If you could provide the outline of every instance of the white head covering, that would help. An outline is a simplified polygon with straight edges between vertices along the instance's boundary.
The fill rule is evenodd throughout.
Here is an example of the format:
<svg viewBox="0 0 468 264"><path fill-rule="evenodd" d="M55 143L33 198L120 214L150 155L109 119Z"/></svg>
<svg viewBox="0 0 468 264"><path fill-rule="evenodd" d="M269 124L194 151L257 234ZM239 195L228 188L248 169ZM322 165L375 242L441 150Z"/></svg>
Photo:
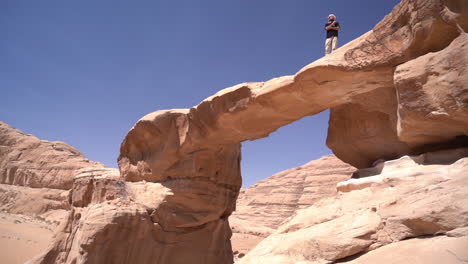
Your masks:
<svg viewBox="0 0 468 264"><path fill-rule="evenodd" d="M330 14L329 13L328 18L333 17L335 20L336 18L337 17L333 14Z"/></svg>

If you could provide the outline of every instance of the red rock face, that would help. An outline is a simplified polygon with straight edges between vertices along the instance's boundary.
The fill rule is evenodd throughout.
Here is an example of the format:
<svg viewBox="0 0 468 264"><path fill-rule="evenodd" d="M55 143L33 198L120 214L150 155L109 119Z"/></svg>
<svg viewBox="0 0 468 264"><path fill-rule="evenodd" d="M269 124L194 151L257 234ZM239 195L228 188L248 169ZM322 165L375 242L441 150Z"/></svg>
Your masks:
<svg viewBox="0 0 468 264"><path fill-rule="evenodd" d="M464 58L453 64L462 81L452 81L457 88L447 85L441 97L434 89L454 77L443 67L434 67L447 56L455 60L452 50L466 51L466 32L468 9L464 0L404 0L371 31L337 50L332 54L314 62L292 76L286 76L259 83L246 83L222 90L192 108L156 111L140 119L129 132L122 143L118 160L121 175L112 180L93 176L88 179L75 179L71 196L73 211L61 234L47 253L34 261L42 263L139 263L233 263L233 258L230 241L231 233L227 219L234 210L241 185L240 162L240 142L265 137L280 127L306 116L315 114L330 108L332 112L327 143L341 160L360 168L369 167L378 160L398 157L405 154L421 152L425 145L466 135L466 106L464 96L467 88ZM334 260L354 254L374 245L375 239L367 236L381 230L382 241L387 241L381 219L372 208L359 215L347 214L343 223L355 223L356 229L325 245L319 259ZM412 98L433 98L430 105L449 114L445 119L434 118L420 120L424 112L413 106ZM418 135L424 132L407 125L407 120L415 120L424 127L430 127L427 122L450 126L450 132L444 133L437 130L420 141ZM284 199L285 204L312 202L313 198L288 196ZM427 64L425 70L411 72L414 64ZM447 77L424 79L425 71ZM324 230L337 230L338 226L329 223ZM462 100L437 100L462 95ZM272 229L279 221L271 221L264 226ZM329 237L330 233L318 230L318 234ZM286 247L279 244L276 250L280 253ZM294 230L298 227L291 223L287 230ZM288 263L281 256L276 263ZM313 248L315 241L307 241L308 245ZM413 79L425 80L414 85ZM411 222L410 226L417 226L419 222ZM365 199L372 200L374 196L368 195ZM148 191L154 196L143 195ZM304 259L315 259L307 255ZM288 248L291 252L302 253Z"/></svg>

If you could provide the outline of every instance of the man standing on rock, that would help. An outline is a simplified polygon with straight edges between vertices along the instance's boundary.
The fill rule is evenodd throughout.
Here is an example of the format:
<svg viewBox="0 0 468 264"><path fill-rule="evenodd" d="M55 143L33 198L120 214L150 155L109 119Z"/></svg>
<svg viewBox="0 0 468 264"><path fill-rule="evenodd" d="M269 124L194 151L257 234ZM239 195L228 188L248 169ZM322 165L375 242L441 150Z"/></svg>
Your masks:
<svg viewBox="0 0 468 264"><path fill-rule="evenodd" d="M325 46L325 55L329 54L337 48L338 44L338 31L340 30L340 26L338 22L336 21L336 17L333 13L328 16L328 22L329 23L325 24L325 29L327 33L326 37Z"/></svg>

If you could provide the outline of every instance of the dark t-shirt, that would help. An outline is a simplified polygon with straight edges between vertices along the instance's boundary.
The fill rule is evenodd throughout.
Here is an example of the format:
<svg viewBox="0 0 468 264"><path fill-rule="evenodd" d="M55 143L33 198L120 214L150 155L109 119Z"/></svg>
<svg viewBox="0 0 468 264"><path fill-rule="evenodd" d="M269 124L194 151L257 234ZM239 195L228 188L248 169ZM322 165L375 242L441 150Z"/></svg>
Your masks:
<svg viewBox="0 0 468 264"><path fill-rule="evenodd" d="M338 37L338 30L327 30L326 38L329 38L334 36ZM338 22L337 20L334 26L336 27L340 26ZM332 23L327 23L326 25L325 23L325 28L331 24Z"/></svg>

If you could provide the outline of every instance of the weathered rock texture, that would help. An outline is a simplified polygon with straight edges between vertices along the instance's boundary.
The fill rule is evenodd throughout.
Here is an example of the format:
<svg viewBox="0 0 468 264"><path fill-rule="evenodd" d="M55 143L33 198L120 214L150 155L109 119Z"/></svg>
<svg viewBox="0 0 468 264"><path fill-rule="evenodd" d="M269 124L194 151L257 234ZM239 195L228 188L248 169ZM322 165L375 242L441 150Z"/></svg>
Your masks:
<svg viewBox="0 0 468 264"><path fill-rule="evenodd" d="M59 221L64 218L70 209L69 198L69 191L72 186L74 176L84 169L93 170L104 167L102 163L93 162L84 157L79 151L63 142L50 142L25 133L0 121L0 209L5 212L16 214L45 217L53 221Z"/></svg>
<svg viewBox="0 0 468 264"><path fill-rule="evenodd" d="M31 261L43 263L196 263L201 260L211 263L231 255L230 248L218 247L229 243L229 238L225 234L229 229L227 218L222 221L211 222L202 227L172 227L164 221L177 220L177 211L167 207L167 197L172 195L172 190L164 184L144 182L126 182L121 180L117 171L109 171L104 174L100 173L83 173L75 179L70 197L73 207L68 219L63 225L55 240L46 253ZM155 210L169 210L164 214Z"/></svg>
<svg viewBox="0 0 468 264"><path fill-rule="evenodd" d="M398 118L397 113L398 105L394 88L383 87L367 93L355 96L353 102L332 108L330 112L330 116L327 140L327 144L334 152L338 157L351 163L358 167L363 168L370 166L371 162L375 161L376 157L380 159L391 159L400 156L405 153L411 153L412 151L409 146L398 138L397 129Z"/></svg>
<svg viewBox="0 0 468 264"><path fill-rule="evenodd" d="M438 264L442 263L447 264L458 264L465 263L468 259L468 252L466 248L468 244L468 236L458 237L437 236L432 238L419 238L411 239L395 243L379 248L364 255L355 260L342 263L355 264L379 263L383 264L400 263L425 264Z"/></svg>
<svg viewBox="0 0 468 264"><path fill-rule="evenodd" d="M72 186L73 178L77 171L84 167L105 167L101 163L93 162L84 157L78 150L63 142L41 140L34 136L22 132L14 128L3 122L0 122L0 183L5 184L31 187L34 188L48 188L65 190L69 190Z"/></svg>
<svg viewBox="0 0 468 264"><path fill-rule="evenodd" d="M68 200L69 191L46 188L33 188L18 186L4 184L0 184L0 211L7 212L14 214L19 214L33 216L41 216L45 217L52 213L51 211L61 211L59 212L54 212L54 214L60 214L59 218L64 214L66 210L70 210L70 206Z"/></svg>
<svg viewBox="0 0 468 264"><path fill-rule="evenodd" d="M347 62L360 64L364 67L368 65L382 66L391 65L394 70L392 83L372 91L354 96L345 104L332 108L327 144L339 158L359 168L366 168L378 159L393 159L409 153L415 154L438 149L449 148L459 145L468 145L467 135L468 105L468 74L467 70L468 58L468 37L466 33L466 24L468 20L468 3L461 1L403 1L381 22L370 32L361 37L366 40L355 47L341 48Z"/></svg>
<svg viewBox="0 0 468 264"><path fill-rule="evenodd" d="M257 243L277 229L281 224L298 210L311 206L320 199L331 197L337 194L336 183L348 180L356 169L348 164L342 162L333 155L329 155L310 162L299 167L286 170L260 181L248 189L242 190L237 201L237 206L236 210L229 218L230 223L233 234L232 241L233 251L239 254L245 254Z"/></svg>
<svg viewBox="0 0 468 264"><path fill-rule="evenodd" d="M305 67L295 75L276 78L266 82L241 84L225 89L206 99L198 105L189 109L162 110L149 114L138 121L122 142L118 162L122 179L99 184L95 181L83 183L77 179L73 192L87 194L81 199L73 198L74 210L62 237L58 237L55 246L42 258L42 262L93 263L103 261L111 263L130 263L151 261L155 263L231 263L233 259L230 242L231 231L227 219L234 210L241 183L240 168L240 142L264 137L280 127L304 117L331 108L332 113L327 143L341 160L360 168L368 167L378 160L394 158L410 153L422 153L428 144L435 144L432 149L451 148L455 137L463 139L468 135L462 128L467 106L465 98L433 104L447 112L449 116L441 122L450 129L440 137L433 137L430 132L421 143L414 140L420 132L405 124L405 118L416 119L423 111L414 109L407 91L413 77L422 75L404 73L411 61L433 52L434 63L456 48L458 53L466 53L468 8L465 0L404 0L372 30L329 55ZM313 256L318 259L337 259L389 241L393 238L390 230L379 228L384 218L372 210L363 212L359 215L346 214L346 223L357 223L356 231L342 235L338 245L327 244L329 247ZM157 199L141 202L126 189L144 181L155 184L164 191ZM455 81L457 89L448 84L442 98L466 95L467 83ZM430 78L420 86L428 95L445 79ZM464 57L454 64L454 71L466 77ZM92 192L103 193L100 189L109 184L115 187L105 187L116 191L111 195L97 196ZM461 223L438 224L436 229L445 230ZM366 235L383 229L376 242ZM306 254L282 245L277 250L287 248L299 256ZM456 79L441 66L441 75ZM371 101L380 94L387 96L387 100ZM412 228L415 224L410 221L409 236L415 232ZM373 200L372 195L361 194L368 200ZM325 228L339 228L330 222ZM313 243L305 251L314 252ZM311 221L318 221L326 216L318 216ZM438 72L439 68L431 67L431 72ZM367 224L359 229L359 221ZM324 230L317 230L317 234L326 234ZM334 247L345 249L336 253ZM458 179L451 171L448 176ZM457 104L448 107L445 102Z"/></svg>
<svg viewBox="0 0 468 264"><path fill-rule="evenodd" d="M308 208L297 212L295 216L241 259L242 264L253 263L258 264L331 263L349 256L368 251L409 238L440 235L463 236L460 240L451 240L457 250L453 254L464 253L459 250L466 247L468 220L468 148L432 153L414 157L405 156L397 160L381 163L363 173L367 175L371 172L378 174L358 179L351 179L339 184L339 189L346 191L337 196L322 200ZM428 256L411 255L412 259L423 260ZM402 257L403 252L399 252L399 243L392 247ZM390 263L408 263L395 261ZM453 258L446 258L447 262Z"/></svg>
<svg viewBox="0 0 468 264"><path fill-rule="evenodd" d="M0 252L1 256L5 255L6 259L1 259L6 263L19 263L18 261L27 259L43 250L50 239L53 230L57 230L59 223L67 219L72 206L70 202L72 184L75 177L105 177L109 174L118 175L118 170L105 168L101 163L89 161L79 151L63 142L49 142L24 133L0 121L0 209L4 215L5 224L2 228L3 242L7 242ZM9 224L7 220L12 217L16 220ZM25 224L24 219L36 219ZM15 250L27 249L27 253L16 251ZM44 230L45 223L49 230Z"/></svg>
<svg viewBox="0 0 468 264"><path fill-rule="evenodd" d="M400 139L412 146L431 144L449 141L461 135L468 135L468 34L463 34L452 42L448 47L440 51L422 56L398 66L395 72L395 85L398 97L398 134Z"/></svg>

